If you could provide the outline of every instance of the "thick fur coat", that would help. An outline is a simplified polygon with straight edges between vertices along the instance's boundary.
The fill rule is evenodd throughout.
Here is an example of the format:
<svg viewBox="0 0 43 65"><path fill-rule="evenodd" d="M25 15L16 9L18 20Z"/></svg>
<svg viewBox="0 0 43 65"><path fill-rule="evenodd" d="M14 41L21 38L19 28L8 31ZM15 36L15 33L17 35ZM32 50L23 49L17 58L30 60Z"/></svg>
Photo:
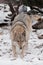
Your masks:
<svg viewBox="0 0 43 65"><path fill-rule="evenodd" d="M19 53L21 57L24 57L26 52L26 50L28 47L28 41L30 36L31 28L32 27L31 24L31 20L30 16L24 13L21 13L17 15L14 20L11 28L11 36L12 44L12 48L14 56L14 57L18 57L17 56Z"/></svg>

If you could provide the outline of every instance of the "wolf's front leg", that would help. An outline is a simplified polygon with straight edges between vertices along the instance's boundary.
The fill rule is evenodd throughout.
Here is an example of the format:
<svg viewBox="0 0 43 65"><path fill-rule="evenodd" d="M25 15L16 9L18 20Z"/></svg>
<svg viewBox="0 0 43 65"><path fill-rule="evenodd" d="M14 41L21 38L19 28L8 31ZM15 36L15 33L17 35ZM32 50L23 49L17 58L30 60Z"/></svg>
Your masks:
<svg viewBox="0 0 43 65"><path fill-rule="evenodd" d="M17 58L16 47L15 45L12 45L13 56L15 60Z"/></svg>
<svg viewBox="0 0 43 65"><path fill-rule="evenodd" d="M25 44L22 49L21 55L22 59L25 55L26 57L26 52L28 49L28 42L25 42Z"/></svg>

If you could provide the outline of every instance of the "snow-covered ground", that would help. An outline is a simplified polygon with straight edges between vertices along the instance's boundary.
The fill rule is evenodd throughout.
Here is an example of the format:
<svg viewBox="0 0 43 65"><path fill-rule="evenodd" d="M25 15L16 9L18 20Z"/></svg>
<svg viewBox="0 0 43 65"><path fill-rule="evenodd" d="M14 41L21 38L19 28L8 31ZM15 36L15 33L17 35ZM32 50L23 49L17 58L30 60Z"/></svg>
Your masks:
<svg viewBox="0 0 43 65"><path fill-rule="evenodd" d="M39 33L34 31L33 29L32 32L30 36L28 47L27 55L22 59L19 57L15 60L13 60L12 50L12 46L10 36L10 31L9 27L4 27L0 28L0 64L3 65L3 64L10 65L15 65L13 64L17 65L21 64L19 65L29 65L27 64L32 65L43 65L43 39L38 39L38 35ZM43 29L42 30L43 32ZM3 62L3 63L2 64L2 62Z"/></svg>
<svg viewBox="0 0 43 65"><path fill-rule="evenodd" d="M10 10L10 7L6 4L0 4L0 23L8 23L3 20L8 20L8 22L11 20L5 17L9 17L8 14L12 14Z"/></svg>
<svg viewBox="0 0 43 65"><path fill-rule="evenodd" d="M29 44L28 45L27 55L22 59L19 57L16 60L13 59L13 55L12 55L12 44L11 44L11 39L10 39L10 26L7 27L6 25L5 27L0 27L0 65L43 65L43 39L38 39L38 35L41 35L41 32L43 34L43 29L39 30L36 31L32 29L31 35L30 36L29 42L28 42ZM1 13L0 16L2 19L1 20L3 20L3 17L4 17L3 15L1 16ZM3 13L4 14L4 13Z"/></svg>

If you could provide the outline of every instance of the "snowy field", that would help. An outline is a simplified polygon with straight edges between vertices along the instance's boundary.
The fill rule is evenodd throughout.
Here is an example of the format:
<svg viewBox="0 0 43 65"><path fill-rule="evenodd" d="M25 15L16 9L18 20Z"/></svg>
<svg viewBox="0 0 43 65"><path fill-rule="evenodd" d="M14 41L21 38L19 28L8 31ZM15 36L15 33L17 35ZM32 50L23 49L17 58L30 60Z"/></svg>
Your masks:
<svg viewBox="0 0 43 65"><path fill-rule="evenodd" d="M22 59L19 56L16 60L13 60L13 56L12 56L12 44L11 44L11 39L10 39L10 30L9 27L6 27L7 26L0 28L0 64L3 65L3 63L7 65L12 65L13 64L14 65L15 64L15 65L19 65L20 64L20 65L28 65L29 64L29 65L43 65L43 39L38 39L39 30L36 32L33 29L31 35L30 35L29 45L28 45L28 51L27 51L27 55ZM43 31L43 29L41 31ZM40 33L41 34L41 33ZM3 62L3 63L2 62Z"/></svg>
<svg viewBox="0 0 43 65"><path fill-rule="evenodd" d="M36 31L32 29L32 30L29 41L28 44L29 42L28 47L27 54L22 60L19 56L16 60L13 59L12 50L12 46L10 36L10 26L7 27L7 26L3 27L0 27L0 65L43 65L43 39L39 39L38 36L39 35L43 34L43 29L37 30ZM3 21L3 17L1 17L2 19Z"/></svg>

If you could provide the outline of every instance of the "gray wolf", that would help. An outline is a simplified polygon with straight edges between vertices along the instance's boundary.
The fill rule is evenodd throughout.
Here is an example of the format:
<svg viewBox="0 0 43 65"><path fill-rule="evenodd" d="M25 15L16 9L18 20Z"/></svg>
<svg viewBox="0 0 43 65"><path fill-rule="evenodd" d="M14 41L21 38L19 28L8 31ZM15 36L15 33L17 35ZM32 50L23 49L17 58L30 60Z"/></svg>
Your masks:
<svg viewBox="0 0 43 65"><path fill-rule="evenodd" d="M27 48L28 50L28 42L30 35L32 25L31 24L31 20L30 16L25 13L21 12L23 13L18 14L15 18L12 25L11 30L11 34L12 46L13 53L14 57L18 57L17 56L19 53L22 58L25 56L26 50Z"/></svg>

